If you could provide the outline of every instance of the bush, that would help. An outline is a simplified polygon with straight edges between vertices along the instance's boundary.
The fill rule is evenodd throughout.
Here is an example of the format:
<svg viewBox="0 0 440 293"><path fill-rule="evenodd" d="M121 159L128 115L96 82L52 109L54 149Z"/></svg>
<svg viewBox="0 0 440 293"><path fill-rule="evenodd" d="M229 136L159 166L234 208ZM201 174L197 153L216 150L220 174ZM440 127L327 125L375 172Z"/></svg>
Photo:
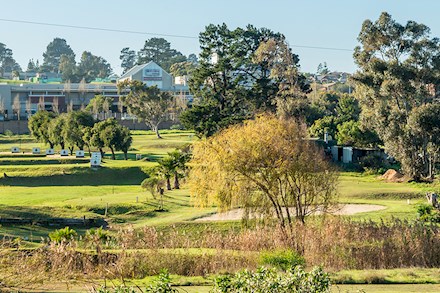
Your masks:
<svg viewBox="0 0 440 293"><path fill-rule="evenodd" d="M180 124L175 124L171 126L170 129L171 130L184 130L185 128Z"/></svg>
<svg viewBox="0 0 440 293"><path fill-rule="evenodd" d="M11 130L7 129L4 133L4 135L10 137L14 135L14 134Z"/></svg>
<svg viewBox="0 0 440 293"><path fill-rule="evenodd" d="M286 273L279 273L274 269L262 267L253 272L245 270L232 276L223 276L216 278L213 292L218 293L246 292L259 293L283 293L306 292L313 293L330 292L330 279L328 274L323 271L321 267L315 267L309 272L305 272L301 266L297 266L289 269Z"/></svg>
<svg viewBox="0 0 440 293"><path fill-rule="evenodd" d="M432 205L428 204L421 204L417 206L417 212L420 220L424 222L427 222L440 223L440 211L435 209Z"/></svg>
<svg viewBox="0 0 440 293"><path fill-rule="evenodd" d="M66 228L59 229L49 233L49 237L51 241L53 241L57 243L65 242L69 242L74 239L74 238L77 234L78 233L74 230L68 227L64 227Z"/></svg>
<svg viewBox="0 0 440 293"><path fill-rule="evenodd" d="M382 169L386 168L384 160L382 156L378 154L373 153L361 158L359 164L366 170L374 170L379 173Z"/></svg>
<svg viewBox="0 0 440 293"><path fill-rule="evenodd" d="M146 289L146 292L157 293L174 293L179 291L177 290L172 288L171 285L171 279L167 270L162 270L159 275L157 279L152 286L151 284L150 287Z"/></svg>
<svg viewBox="0 0 440 293"><path fill-rule="evenodd" d="M267 265L272 266L281 270L286 271L290 268L300 265L302 266L305 265L305 258L300 255L296 252L292 250L279 250L273 251L263 252L260 256L260 265Z"/></svg>

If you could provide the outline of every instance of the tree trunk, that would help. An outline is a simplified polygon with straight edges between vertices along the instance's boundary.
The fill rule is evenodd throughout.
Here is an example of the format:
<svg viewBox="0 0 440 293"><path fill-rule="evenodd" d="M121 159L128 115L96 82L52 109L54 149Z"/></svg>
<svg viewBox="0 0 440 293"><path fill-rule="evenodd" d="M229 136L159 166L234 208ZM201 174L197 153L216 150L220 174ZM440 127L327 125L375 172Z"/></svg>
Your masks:
<svg viewBox="0 0 440 293"><path fill-rule="evenodd" d="M128 151L123 151L124 155L124 159L127 160L128 160Z"/></svg>
<svg viewBox="0 0 440 293"><path fill-rule="evenodd" d="M49 141L50 148L53 149L54 148L54 144L50 142Z"/></svg>
<svg viewBox="0 0 440 293"><path fill-rule="evenodd" d="M110 147L110 148L112 155L112 160L115 160L115 155L113 147Z"/></svg>
<svg viewBox="0 0 440 293"><path fill-rule="evenodd" d="M176 172L174 172L174 189L180 189L180 186L178 177L178 173Z"/></svg>
<svg viewBox="0 0 440 293"><path fill-rule="evenodd" d="M99 148L99 150L101 154L101 158L103 161L104 157L104 152L102 148Z"/></svg>
<svg viewBox="0 0 440 293"><path fill-rule="evenodd" d="M158 139L162 139L161 135L160 135L158 127L156 126L154 130Z"/></svg>
<svg viewBox="0 0 440 293"><path fill-rule="evenodd" d="M68 148L70 151L70 155L73 155L73 151L74 147L68 147Z"/></svg>
<svg viewBox="0 0 440 293"><path fill-rule="evenodd" d="M65 144L63 141L61 144L60 142L61 149L65 149Z"/></svg>
<svg viewBox="0 0 440 293"><path fill-rule="evenodd" d="M170 177L167 177L166 180L166 184L167 190L171 190L171 188Z"/></svg>

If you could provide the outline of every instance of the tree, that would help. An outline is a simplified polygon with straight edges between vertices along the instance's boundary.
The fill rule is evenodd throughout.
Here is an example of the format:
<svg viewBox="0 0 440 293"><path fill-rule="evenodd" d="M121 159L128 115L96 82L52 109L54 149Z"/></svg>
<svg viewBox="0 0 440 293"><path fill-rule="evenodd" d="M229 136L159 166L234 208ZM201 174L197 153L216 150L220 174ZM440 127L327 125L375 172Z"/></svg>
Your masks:
<svg viewBox="0 0 440 293"><path fill-rule="evenodd" d="M191 76L197 65L195 63L187 61L182 61L184 62L180 62L172 64L169 71L171 75L175 77L178 76Z"/></svg>
<svg viewBox="0 0 440 293"><path fill-rule="evenodd" d="M275 100L280 90L280 81L286 80L286 76L281 76L281 73L289 72L291 78L297 70L298 57L290 52L289 48L284 46L281 51L279 44L285 44L284 36L264 28L258 29L250 25L244 29L240 28L231 30L224 24L219 26L209 25L200 35L201 52L199 56L199 63L192 73L192 77L189 82L190 90L195 98L194 106L183 113L181 117L185 122L188 129L195 129L198 136L214 133L230 125L252 117L256 112L269 111L275 112L277 107ZM274 67L279 62L272 56L282 56L285 70L276 74L278 69ZM206 114L207 112L216 113L212 116ZM297 75L294 79L299 80Z"/></svg>
<svg viewBox="0 0 440 293"><path fill-rule="evenodd" d="M15 60L13 57L13 53L11 49L7 48L5 44L1 43L0 44L0 72L1 76L3 76L5 72L11 72L15 70L17 71L21 71L21 67L20 66Z"/></svg>
<svg viewBox="0 0 440 293"><path fill-rule="evenodd" d="M133 141L131 136L130 131L128 128L121 125L120 124L119 134L120 138L119 136L118 142L116 148L124 153L124 156L125 160L128 160L128 149L129 151L131 144L132 146L132 141Z"/></svg>
<svg viewBox="0 0 440 293"><path fill-rule="evenodd" d="M355 146L359 147L363 147L367 146L371 147L375 147L380 141L376 133L370 130L363 127L359 121L349 120L335 126L337 127L336 138L339 145Z"/></svg>
<svg viewBox="0 0 440 293"><path fill-rule="evenodd" d="M126 47L121 50L121 53L119 58L121 61L121 66L123 69L123 73L127 72L130 69L136 64L136 53L134 50L130 50L130 48Z"/></svg>
<svg viewBox="0 0 440 293"><path fill-rule="evenodd" d="M35 63L33 59L30 59L27 66L26 72L34 72L38 71L38 68L37 68Z"/></svg>
<svg viewBox="0 0 440 293"><path fill-rule="evenodd" d="M147 63L153 61L161 67L168 73L171 65L179 62L186 61L186 57L180 52L176 50L171 48L171 44L166 40L162 38L152 38L146 40L144 46L138 53L138 59L137 63L140 64Z"/></svg>
<svg viewBox="0 0 440 293"><path fill-rule="evenodd" d="M72 49L67 43L65 39L59 38L55 38L52 42L48 44L46 50L43 54L43 63L41 66L41 71L46 72L59 72L60 66L61 57L64 55L71 60L75 60L75 55Z"/></svg>
<svg viewBox="0 0 440 293"><path fill-rule="evenodd" d="M77 68L79 77L84 79L86 82L90 82L97 78L105 78L112 74L112 70L110 65L103 57L93 55L91 52L85 51L81 54L81 58Z"/></svg>
<svg viewBox="0 0 440 293"><path fill-rule="evenodd" d="M20 120L21 104L20 99L18 94L14 96L12 107L13 113L17 115L17 119Z"/></svg>
<svg viewBox="0 0 440 293"><path fill-rule="evenodd" d="M89 103L84 110L89 111L97 116L100 113L104 112L104 113L108 112L110 107L113 103L114 99L110 97L106 97L102 95L95 95L95 97L91 99Z"/></svg>
<svg viewBox="0 0 440 293"><path fill-rule="evenodd" d="M92 129L91 127L90 132L89 132L87 128L83 135L85 139L85 141L89 141L89 147L94 147L98 149L101 154L101 157L104 158L104 152L103 148L105 147L105 143L102 137L103 130L104 130L106 125L106 121L100 121L102 122L95 123L95 124ZM91 139L86 139L89 138Z"/></svg>
<svg viewBox="0 0 440 293"><path fill-rule="evenodd" d="M180 178L182 178L185 174L187 170L187 165L185 164L189 161L190 157L190 154L179 150L176 150L168 153L168 157L171 159L172 165L172 171L174 178L174 189L180 189L179 177Z"/></svg>
<svg viewBox="0 0 440 293"><path fill-rule="evenodd" d="M56 117L55 113L42 110L44 111L38 111L28 119L28 127L30 131L32 136L38 141L47 144L49 144L50 148L54 148L54 142L51 140L49 132L49 126L52 120Z"/></svg>
<svg viewBox="0 0 440 293"><path fill-rule="evenodd" d="M362 108L362 116L364 123L372 126L384 143L386 152L401 162L403 171L410 177L416 180L420 180L430 177L429 167L430 157L434 157L429 148L425 151L418 132L407 126L414 110L424 105L438 100L440 92L440 44L438 38L431 38L429 28L425 25L410 21L402 25L393 20L388 13L382 13L376 22L365 20L358 38L361 45L355 48L354 58L360 70L352 77L356 83L356 94L360 101Z"/></svg>
<svg viewBox="0 0 440 293"><path fill-rule="evenodd" d="M328 70L327 63L325 62L323 63L319 63L319 64L317 68L317 74L321 75L325 75L331 72L330 71L329 68Z"/></svg>
<svg viewBox="0 0 440 293"><path fill-rule="evenodd" d="M127 108L128 112L136 116L140 121L144 121L156 134L158 138L161 138L159 131L160 124L168 118L172 105L173 100L171 95L167 92L163 92L155 86L149 87L140 81L135 80L131 81L126 80L118 84L118 88L121 93L127 93L119 97Z"/></svg>
<svg viewBox="0 0 440 293"><path fill-rule="evenodd" d="M166 184L166 188L167 190L171 190L171 179L174 174L175 169L175 165L173 159L168 156L163 158L158 161L158 167L157 165L155 169L156 173L156 176L165 180Z"/></svg>
<svg viewBox="0 0 440 293"><path fill-rule="evenodd" d="M124 153L125 159L127 159L127 153L130 146L131 146L132 140L129 130L118 123L116 119L110 118L103 121L96 123L91 132L91 145L97 147L100 151L103 157L103 148L105 147L109 148L112 154L112 159L116 160L115 153L116 150L122 150Z"/></svg>
<svg viewBox="0 0 440 293"><path fill-rule="evenodd" d="M199 142L194 145L189 178L192 195L200 205L206 205L213 201L218 201L221 208L230 208L236 206L245 207L247 212L257 213L269 217L275 216L282 231L287 235L295 218L304 223L307 216L319 211L328 212L335 202L336 194L337 174L328 161L324 159L323 151L312 141L307 138L307 131L304 126L293 120L283 120L270 115L262 115L253 120L246 121L243 125L234 125L210 138Z"/></svg>
<svg viewBox="0 0 440 293"><path fill-rule="evenodd" d="M94 123L94 119L88 112L82 111L73 111L66 114L65 121L65 125L62 132L63 137L66 144L67 144L72 156L74 147L77 146L79 150L83 150L86 143L84 140L84 132L85 132L84 128L89 128L93 127Z"/></svg>
<svg viewBox="0 0 440 293"><path fill-rule="evenodd" d="M66 114L64 113L58 116L57 116L50 120L50 122L48 126L48 131L49 139L53 144L54 145L60 145L61 149L65 149L65 139L63 133L64 129L66 125Z"/></svg>
<svg viewBox="0 0 440 293"><path fill-rule="evenodd" d="M412 162L407 164L415 165L417 169L422 170L426 177L431 179L434 177L436 164L439 160L440 142L440 105L437 103L428 103L413 109L408 119L408 126L412 135L416 139L412 141L412 145L408 147L411 151L408 157Z"/></svg>
<svg viewBox="0 0 440 293"><path fill-rule="evenodd" d="M61 54L58 70L62 75L62 80L66 82L67 81L72 81L78 82L79 80L77 75L77 71L75 57L74 55L67 55L63 54L62 56Z"/></svg>

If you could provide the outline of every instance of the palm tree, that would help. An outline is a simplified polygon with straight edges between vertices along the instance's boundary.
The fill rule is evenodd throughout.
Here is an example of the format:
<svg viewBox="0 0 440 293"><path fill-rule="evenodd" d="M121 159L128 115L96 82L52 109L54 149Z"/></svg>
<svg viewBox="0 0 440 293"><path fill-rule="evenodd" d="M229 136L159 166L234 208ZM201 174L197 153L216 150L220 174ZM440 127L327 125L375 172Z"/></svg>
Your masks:
<svg viewBox="0 0 440 293"><path fill-rule="evenodd" d="M189 161L190 157L189 153L187 153L177 150L174 151L167 154L171 159L173 167L172 169L174 177L174 189L178 189L180 188L179 177L182 178L185 173L187 169L186 164Z"/></svg>
<svg viewBox="0 0 440 293"><path fill-rule="evenodd" d="M156 171L159 176L166 180L166 186L167 190L171 190L171 184L170 180L175 171L175 166L174 162L172 158L168 156L158 161L159 165L157 167Z"/></svg>

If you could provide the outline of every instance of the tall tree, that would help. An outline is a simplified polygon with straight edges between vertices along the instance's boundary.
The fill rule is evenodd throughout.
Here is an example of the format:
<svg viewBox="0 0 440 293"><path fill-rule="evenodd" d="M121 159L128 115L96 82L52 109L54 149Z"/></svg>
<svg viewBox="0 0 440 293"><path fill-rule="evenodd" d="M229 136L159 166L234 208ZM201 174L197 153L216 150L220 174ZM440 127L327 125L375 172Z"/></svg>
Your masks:
<svg viewBox="0 0 440 293"><path fill-rule="evenodd" d="M65 39L60 38L56 38L48 44L46 50L43 54L43 63L41 66L41 71L48 72L59 72L60 61L62 55L66 55L69 58L75 59L75 55L72 49L67 43Z"/></svg>
<svg viewBox="0 0 440 293"><path fill-rule="evenodd" d="M127 72L130 69L136 64L136 53L134 50L130 50L130 48L126 47L122 49L121 52L119 59L121 60L121 66L123 69L123 73Z"/></svg>
<svg viewBox="0 0 440 293"><path fill-rule="evenodd" d="M171 44L166 40L162 38L152 38L146 40L144 46L138 53L138 59L137 63L140 64L147 63L153 61L163 68L165 71L169 72L171 65L179 62L186 61L186 57L180 52L176 50L171 48Z"/></svg>
<svg viewBox="0 0 440 293"><path fill-rule="evenodd" d="M60 73L62 74L62 80L66 82L67 81L79 82L78 77L76 74L77 73L76 62L74 58L74 56L70 55L71 56L63 54L60 58L59 68L58 68Z"/></svg>
<svg viewBox="0 0 440 293"><path fill-rule="evenodd" d="M232 31L224 24L219 26L209 25L200 35L201 52L199 56L199 63L193 73L189 83L191 91L196 99L195 106L182 114L181 118L186 127L192 129L200 129L197 135L211 134L231 124L239 122L251 117L257 112L264 111L276 111L277 106L275 100L280 89L279 82L284 80L287 76L276 75L274 65L279 64L271 57L275 52L261 49L261 45L272 40L274 44L284 44L284 38L283 34L275 33L265 28L258 29L250 25L245 28L238 28ZM298 57L290 52L290 48L285 48L283 58L286 73L289 68L292 78L298 66ZM210 112L215 113L215 117L205 114ZM299 80L297 75L295 80Z"/></svg>
<svg viewBox="0 0 440 293"><path fill-rule="evenodd" d="M105 78L112 74L112 70L110 65L103 57L93 55L92 52L84 51L81 56L80 61L78 65L78 74L80 78L84 78L86 82L90 82L97 78Z"/></svg>
<svg viewBox="0 0 440 293"><path fill-rule="evenodd" d="M20 71L21 71L21 67L20 66L15 60L13 57L13 53L11 49L7 48L5 44L1 43L0 44L0 74L3 76L5 72L11 72L15 70Z"/></svg>
<svg viewBox="0 0 440 293"><path fill-rule="evenodd" d="M38 71L38 68L37 70L36 65L33 59L30 59L27 66L26 72L34 72Z"/></svg>
<svg viewBox="0 0 440 293"><path fill-rule="evenodd" d="M430 177L431 162L430 157L435 155L425 148L425 144L418 134L408 125L410 116L417 108L438 100L440 93L440 46L439 39L430 37L430 29L426 26L410 20L404 25L398 23L387 13L382 13L376 22L365 20L358 38L361 45L355 48L354 58L360 70L353 76L357 84L356 91L362 106L362 116L365 122L372 126L384 143L386 151L402 163L402 167L405 173L416 180Z"/></svg>
<svg viewBox="0 0 440 293"><path fill-rule="evenodd" d="M131 81L127 80L118 84L118 89L122 94L120 98L128 110L128 112L136 116L140 121L144 121L156 134L158 138L161 138L159 131L160 124L169 118L173 103L173 98L169 93L163 92L155 86L149 87L140 81L135 80Z"/></svg>

